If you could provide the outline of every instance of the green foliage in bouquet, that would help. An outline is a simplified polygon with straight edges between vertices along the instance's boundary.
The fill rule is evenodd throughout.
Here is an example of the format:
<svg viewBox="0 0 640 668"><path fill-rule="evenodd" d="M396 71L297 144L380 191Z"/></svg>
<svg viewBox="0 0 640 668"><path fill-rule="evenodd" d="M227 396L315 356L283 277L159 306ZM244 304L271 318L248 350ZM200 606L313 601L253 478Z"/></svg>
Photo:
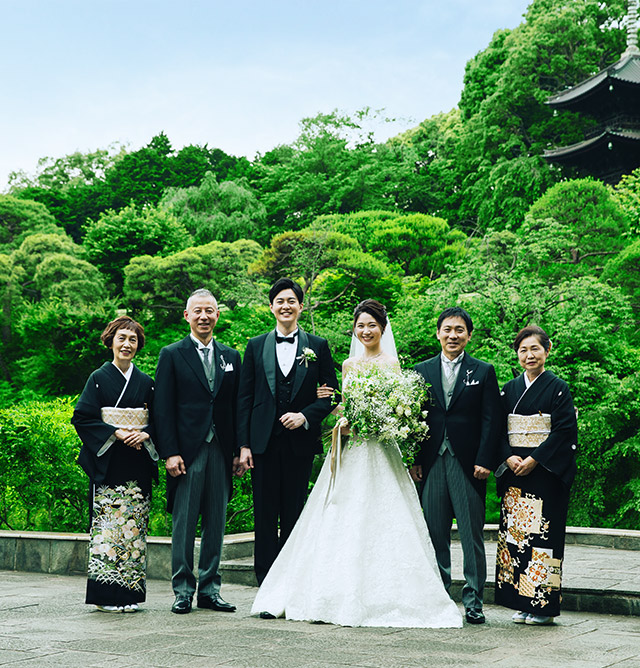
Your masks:
<svg viewBox="0 0 640 668"><path fill-rule="evenodd" d="M387 446L397 445L401 451L405 462L411 463L421 442L426 438L428 427L425 420L427 413L423 408L427 398L427 387L422 377L414 371L400 369L393 365L362 364L349 371L347 382L347 388L344 394L344 415L349 422L354 433L353 441L356 446L368 440L376 440Z"/></svg>

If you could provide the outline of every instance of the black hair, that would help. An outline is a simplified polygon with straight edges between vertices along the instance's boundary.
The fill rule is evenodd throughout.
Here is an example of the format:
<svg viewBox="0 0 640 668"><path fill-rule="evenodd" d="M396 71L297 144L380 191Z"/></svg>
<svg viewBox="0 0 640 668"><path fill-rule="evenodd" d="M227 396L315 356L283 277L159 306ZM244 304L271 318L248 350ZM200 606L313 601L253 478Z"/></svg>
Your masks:
<svg viewBox="0 0 640 668"><path fill-rule="evenodd" d="M278 294L284 290L291 289L295 294L298 300L301 304L303 303L304 295L302 288L298 283L289 278L279 278L272 286L269 291L269 301L271 305Z"/></svg>
<svg viewBox="0 0 640 668"><path fill-rule="evenodd" d="M463 308L455 306L457 307L450 307L444 310L439 316L437 322L437 329L439 330L444 320L448 318L458 317L464 320L467 328L468 334L471 334L473 330L473 322L470 315Z"/></svg>
<svg viewBox="0 0 640 668"><path fill-rule="evenodd" d="M385 306L376 300L372 299L366 299L358 304L355 309L354 312L353 326L355 327L357 321L360 315L365 312L372 316L380 326L384 333L387 323L387 312Z"/></svg>
<svg viewBox="0 0 640 668"><path fill-rule="evenodd" d="M523 340L531 336L535 336L546 352L549 352L551 346L551 342L550 338L547 334L541 327L534 325L530 325L520 330L516 336L513 346L514 350L517 352Z"/></svg>

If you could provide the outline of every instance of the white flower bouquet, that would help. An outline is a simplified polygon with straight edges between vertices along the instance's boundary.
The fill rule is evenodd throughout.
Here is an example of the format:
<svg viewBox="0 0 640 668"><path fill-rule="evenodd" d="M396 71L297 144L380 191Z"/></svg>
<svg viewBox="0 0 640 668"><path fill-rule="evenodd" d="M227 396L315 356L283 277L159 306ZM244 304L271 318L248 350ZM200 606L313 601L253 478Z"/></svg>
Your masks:
<svg viewBox="0 0 640 668"><path fill-rule="evenodd" d="M428 412L423 408L427 398L427 386L422 376L411 370L401 370L394 366L369 364L357 367L349 372L343 399L344 416L350 424L353 434L353 444L363 444L368 439L377 440L385 445L397 445L401 451L405 462L410 466L420 443L427 437L428 426L425 420Z"/></svg>

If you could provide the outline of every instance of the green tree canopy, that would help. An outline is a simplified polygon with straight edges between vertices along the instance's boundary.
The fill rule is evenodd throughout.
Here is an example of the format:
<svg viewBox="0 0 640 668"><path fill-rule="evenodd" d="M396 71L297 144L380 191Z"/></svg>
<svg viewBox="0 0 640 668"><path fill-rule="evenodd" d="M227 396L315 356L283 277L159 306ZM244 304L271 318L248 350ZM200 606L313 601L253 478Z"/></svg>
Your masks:
<svg viewBox="0 0 640 668"><path fill-rule="evenodd" d="M230 181L218 182L213 172L207 172L200 185L187 188L175 188L167 190L158 207L172 212L192 236L194 245L203 245L211 241L234 241L244 238L255 238L262 234L262 228L266 219L266 211L245 179L238 182Z"/></svg>
<svg viewBox="0 0 640 668"><path fill-rule="evenodd" d="M196 289L205 287L215 295L219 303L234 309L238 303L246 303L256 297L257 292L247 272L247 267L258 258L263 249L255 242L243 239L232 243L214 241L202 246L192 247L164 257L140 256L133 258L125 270L126 277L124 291L127 302L137 312L146 309L151 310L161 322L178 322L181 318L187 298Z"/></svg>
<svg viewBox="0 0 640 668"><path fill-rule="evenodd" d="M185 248L189 241L189 236L183 225L169 212L148 207L139 212L132 204L118 212L110 211L100 215L98 219L87 223L85 239L83 244L87 257L107 278L109 288L112 294L119 295L122 290L124 278L124 269L132 257L145 254L154 255L166 255Z"/></svg>

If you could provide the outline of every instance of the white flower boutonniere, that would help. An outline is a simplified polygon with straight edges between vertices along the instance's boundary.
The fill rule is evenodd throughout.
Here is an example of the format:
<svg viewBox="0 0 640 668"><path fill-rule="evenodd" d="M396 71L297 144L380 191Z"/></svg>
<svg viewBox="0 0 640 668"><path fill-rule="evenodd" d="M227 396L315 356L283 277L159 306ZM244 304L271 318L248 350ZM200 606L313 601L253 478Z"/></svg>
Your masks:
<svg viewBox="0 0 640 668"><path fill-rule="evenodd" d="M463 382L467 387L476 385L480 384L480 381L474 380L473 381L470 377L473 372L473 370L469 369L466 372L466 377L463 381Z"/></svg>
<svg viewBox="0 0 640 668"><path fill-rule="evenodd" d="M302 354L295 358L300 361L299 362L300 365L304 363L305 367L308 368L309 362L313 362L317 361L317 356L314 350L308 347L304 347L302 350Z"/></svg>

